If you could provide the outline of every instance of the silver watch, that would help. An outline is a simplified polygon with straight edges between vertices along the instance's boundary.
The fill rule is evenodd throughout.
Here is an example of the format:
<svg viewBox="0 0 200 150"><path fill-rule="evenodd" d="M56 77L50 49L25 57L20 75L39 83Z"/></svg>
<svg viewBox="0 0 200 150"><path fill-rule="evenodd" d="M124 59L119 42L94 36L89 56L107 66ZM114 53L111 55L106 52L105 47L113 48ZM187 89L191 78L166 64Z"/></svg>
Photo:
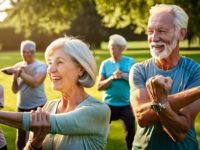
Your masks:
<svg viewBox="0 0 200 150"><path fill-rule="evenodd" d="M158 102L152 102L150 108L154 110L154 111L159 113L160 112L164 110L166 108L165 105Z"/></svg>

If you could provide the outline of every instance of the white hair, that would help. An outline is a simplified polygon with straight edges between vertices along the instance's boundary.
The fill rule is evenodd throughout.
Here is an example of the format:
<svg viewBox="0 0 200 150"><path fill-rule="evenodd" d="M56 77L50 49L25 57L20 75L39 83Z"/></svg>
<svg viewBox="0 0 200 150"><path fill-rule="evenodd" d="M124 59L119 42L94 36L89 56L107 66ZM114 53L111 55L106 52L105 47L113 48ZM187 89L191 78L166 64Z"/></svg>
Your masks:
<svg viewBox="0 0 200 150"><path fill-rule="evenodd" d="M79 82L82 86L87 87L91 87L95 84L96 78L96 62L89 48L85 43L80 40L75 38L65 37L63 38L59 38L52 42L47 48L45 52L45 56L46 60L50 54L57 49L60 49L64 51L65 53L73 58L84 68L85 72L81 78L80 76Z"/></svg>
<svg viewBox="0 0 200 150"><path fill-rule="evenodd" d="M118 45L123 48L124 51L127 47L127 43L126 39L122 36L117 34L114 34L110 36L109 39L108 48L110 49L113 43L114 44Z"/></svg>
<svg viewBox="0 0 200 150"><path fill-rule="evenodd" d="M163 12L170 12L174 15L175 19L174 18L174 23L176 30L177 31L178 31L182 28L188 29L187 28L188 24L188 20L189 18L185 11L180 7L176 5L164 4L157 4L151 8L150 11L150 16L152 16L158 13Z"/></svg>
<svg viewBox="0 0 200 150"><path fill-rule="evenodd" d="M21 44L20 48L21 52L26 49L27 50L34 52L36 51L36 46L35 42L34 42L30 40L24 40L26 41L22 41Z"/></svg>

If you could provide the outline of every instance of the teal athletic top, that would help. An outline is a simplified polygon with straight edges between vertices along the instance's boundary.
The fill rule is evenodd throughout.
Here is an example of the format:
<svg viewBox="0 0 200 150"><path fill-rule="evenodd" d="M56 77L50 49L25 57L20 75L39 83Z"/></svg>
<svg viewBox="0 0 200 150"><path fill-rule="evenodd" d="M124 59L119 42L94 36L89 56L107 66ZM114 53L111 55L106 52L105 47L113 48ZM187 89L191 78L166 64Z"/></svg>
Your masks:
<svg viewBox="0 0 200 150"><path fill-rule="evenodd" d="M105 90L103 96L103 98L104 102L112 106L126 106L130 105L130 87L128 81L128 77L126 81L126 79L119 79L113 80L110 84ZM99 74L100 74L106 78L109 78L113 73L116 69L120 69L123 73L129 73L131 66L134 64L135 60L126 56L122 56L122 59L118 62L113 62L111 59L111 58L104 60L101 65L100 68Z"/></svg>
<svg viewBox="0 0 200 150"><path fill-rule="evenodd" d="M134 86L132 90L143 88L145 88L145 84L148 79L153 76L158 75L168 76L172 78L173 82L172 87L170 91L170 94L174 94L190 88L195 87L200 85L200 65L195 62L192 59L182 56L176 66L170 70L165 71L158 68L155 63L155 59L153 58L147 60L143 62L139 63L135 65L131 68L131 73L133 73L133 84ZM189 131L186 138L182 141L178 142L174 142L165 132L162 128L160 122L156 123L146 127L142 128L138 125L137 124L137 129L133 144L133 150L198 150L198 144L194 127L194 123L191 129Z"/></svg>
<svg viewBox="0 0 200 150"><path fill-rule="evenodd" d="M60 101L61 100L56 100L50 101L44 106L45 110L50 113L50 134L47 135L43 142L43 150L104 150L107 142L107 137L109 130L110 111L108 106L101 102L94 99L94 98L90 96L79 104L75 110L67 113L56 114L56 109ZM23 130L30 130L30 112L23 112Z"/></svg>

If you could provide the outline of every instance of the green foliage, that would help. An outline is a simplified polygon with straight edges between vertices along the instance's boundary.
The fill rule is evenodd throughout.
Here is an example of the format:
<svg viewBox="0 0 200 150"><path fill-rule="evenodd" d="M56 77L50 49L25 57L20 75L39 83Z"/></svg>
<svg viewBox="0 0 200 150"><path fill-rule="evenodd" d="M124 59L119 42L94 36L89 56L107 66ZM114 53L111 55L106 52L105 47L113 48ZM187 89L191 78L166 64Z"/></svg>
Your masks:
<svg viewBox="0 0 200 150"><path fill-rule="evenodd" d="M81 4L83 0L77 0L73 1L69 0L55 0L51 1L47 0L21 0L12 3L12 7L9 9L7 9L8 16L6 20L5 19L5 24L8 26L15 27L19 33L20 32L25 33L28 37L32 32L37 31L46 32L50 34L55 33L59 33L64 30L69 29L72 20L74 20L78 12L82 9Z"/></svg>
<svg viewBox="0 0 200 150"><path fill-rule="evenodd" d="M98 12L103 18L102 20L105 25L105 26L109 27L124 28L130 26L135 33L144 33L146 30L147 22L150 8L156 4L166 3L169 4L176 4L180 6L186 11L189 16L188 36L187 36L189 43L196 37L200 38L200 31L199 24L200 16L198 12L199 12L200 6L200 1L180 0L133 0L135 1L125 0L121 1L119 0L115 1L99 0L95 0L96 4L96 8Z"/></svg>

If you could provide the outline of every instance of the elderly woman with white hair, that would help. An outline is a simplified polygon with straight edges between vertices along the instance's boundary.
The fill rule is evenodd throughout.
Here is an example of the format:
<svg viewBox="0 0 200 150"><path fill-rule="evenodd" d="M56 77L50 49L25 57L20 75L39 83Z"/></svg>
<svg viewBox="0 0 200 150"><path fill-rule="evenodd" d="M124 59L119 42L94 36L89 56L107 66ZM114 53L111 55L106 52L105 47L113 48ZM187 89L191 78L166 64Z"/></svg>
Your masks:
<svg viewBox="0 0 200 150"><path fill-rule="evenodd" d="M121 119L125 125L126 133L126 144L127 150L131 150L135 131L134 124L134 118L133 113L130 106L130 89L128 81L129 71L131 67L134 63L134 59L126 56L122 56L122 51L126 50L127 44L127 42L125 38L120 35L116 34L109 36L109 41L108 46L111 56L111 57L103 61L100 68L99 74L99 78L97 86L98 91L99 90L105 90L103 99L106 104L110 107L111 111L111 116L110 121Z"/></svg>
<svg viewBox="0 0 200 150"><path fill-rule="evenodd" d="M66 37L64 38L60 38L52 42L47 48L45 55L46 61L48 65L48 74L50 78L52 87L55 90L61 92L61 98L54 100L48 102L43 108L39 108L35 111L22 113L0 112L0 122L8 125L33 131L25 148L27 150L42 149L49 150L53 149L66 150L102 150L105 148L106 144L109 126L110 110L105 104L91 96L84 90L84 87L91 87L95 84L96 72L96 62L87 45L78 39Z"/></svg>

